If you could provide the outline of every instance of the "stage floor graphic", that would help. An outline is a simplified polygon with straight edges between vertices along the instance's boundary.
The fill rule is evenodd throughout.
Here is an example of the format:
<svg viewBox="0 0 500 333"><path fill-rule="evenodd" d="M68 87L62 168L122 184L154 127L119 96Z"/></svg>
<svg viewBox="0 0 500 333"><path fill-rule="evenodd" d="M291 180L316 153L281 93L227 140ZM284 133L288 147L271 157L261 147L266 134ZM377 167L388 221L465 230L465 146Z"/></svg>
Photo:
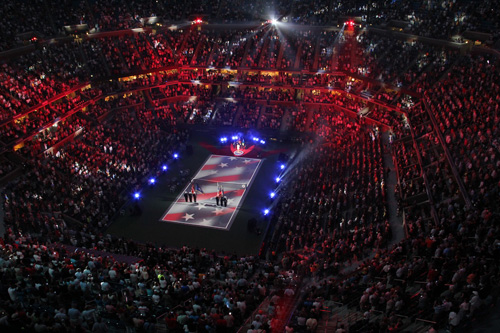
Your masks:
<svg viewBox="0 0 500 333"><path fill-rule="evenodd" d="M210 155L193 179L179 195L166 212L160 221L202 227L214 228L224 230L229 230L241 204L257 173L261 164L261 159L246 158L232 156ZM219 189L223 190L224 195L227 199L227 208L216 204L216 196ZM196 190L196 202L192 202L186 201L184 193L191 191L193 185Z"/></svg>

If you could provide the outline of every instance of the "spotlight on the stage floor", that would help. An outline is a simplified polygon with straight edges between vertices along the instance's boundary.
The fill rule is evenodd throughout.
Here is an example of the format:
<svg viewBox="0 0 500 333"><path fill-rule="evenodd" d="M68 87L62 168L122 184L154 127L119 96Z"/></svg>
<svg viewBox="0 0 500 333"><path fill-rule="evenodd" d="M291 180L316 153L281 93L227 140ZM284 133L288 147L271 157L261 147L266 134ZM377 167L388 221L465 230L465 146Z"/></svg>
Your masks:
<svg viewBox="0 0 500 333"><path fill-rule="evenodd" d="M263 213L265 214L263 215L268 215L269 213L269 209L265 209Z"/></svg>
<svg viewBox="0 0 500 333"><path fill-rule="evenodd" d="M166 171L167 169L167 165L163 165L162 168L163 171Z"/></svg>
<svg viewBox="0 0 500 333"><path fill-rule="evenodd" d="M178 159L178 154L176 153L174 153L173 157L175 158L173 159Z"/></svg>
<svg viewBox="0 0 500 333"><path fill-rule="evenodd" d="M280 177L276 177L275 179L276 183L278 183L282 180L281 179Z"/></svg>
<svg viewBox="0 0 500 333"><path fill-rule="evenodd" d="M276 193L275 195L275 192L271 192L270 195L270 197L271 199L275 197Z"/></svg>
<svg viewBox="0 0 500 333"><path fill-rule="evenodd" d="M135 200L136 199L139 199L140 197L140 193L139 192L135 192L133 196Z"/></svg>
<svg viewBox="0 0 500 333"><path fill-rule="evenodd" d="M285 169L285 165L283 164L281 164L280 167L281 170L284 170Z"/></svg>
<svg viewBox="0 0 500 333"><path fill-rule="evenodd" d="M151 178L150 177L149 182L150 185L154 185L156 181L155 178Z"/></svg>

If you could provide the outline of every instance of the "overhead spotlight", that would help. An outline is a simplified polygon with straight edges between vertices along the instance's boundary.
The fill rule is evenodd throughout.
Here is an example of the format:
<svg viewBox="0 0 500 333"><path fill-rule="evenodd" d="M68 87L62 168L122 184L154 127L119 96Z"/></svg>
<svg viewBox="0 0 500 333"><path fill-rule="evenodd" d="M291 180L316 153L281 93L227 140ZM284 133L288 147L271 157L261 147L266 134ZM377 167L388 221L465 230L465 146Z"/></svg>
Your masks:
<svg viewBox="0 0 500 333"><path fill-rule="evenodd" d="M268 215L269 213L269 209L265 209L263 213L265 214L263 215Z"/></svg>
<svg viewBox="0 0 500 333"><path fill-rule="evenodd" d="M133 196L134 196L135 199L139 199L140 197L140 193L139 192L135 192Z"/></svg>
<svg viewBox="0 0 500 333"><path fill-rule="evenodd" d="M280 167L281 170L284 170L285 169L285 165L283 164L281 164Z"/></svg>
<svg viewBox="0 0 500 333"><path fill-rule="evenodd" d="M163 171L166 171L167 169L167 165L163 165L162 168Z"/></svg>
<svg viewBox="0 0 500 333"><path fill-rule="evenodd" d="M174 153L173 157L175 158L173 159L178 159L178 154L176 153Z"/></svg>
<svg viewBox="0 0 500 333"><path fill-rule="evenodd" d="M155 178L151 178L150 177L149 182L151 185L155 184L156 181Z"/></svg>
<svg viewBox="0 0 500 333"><path fill-rule="evenodd" d="M274 198L275 196L275 192L271 192L270 194L270 198Z"/></svg>

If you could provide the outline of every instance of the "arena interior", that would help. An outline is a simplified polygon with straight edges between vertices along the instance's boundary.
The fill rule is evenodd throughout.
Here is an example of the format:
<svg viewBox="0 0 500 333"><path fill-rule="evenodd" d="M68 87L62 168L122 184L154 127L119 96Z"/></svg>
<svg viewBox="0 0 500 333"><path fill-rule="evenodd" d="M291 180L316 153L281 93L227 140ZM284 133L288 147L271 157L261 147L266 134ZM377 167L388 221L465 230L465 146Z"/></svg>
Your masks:
<svg viewBox="0 0 500 333"><path fill-rule="evenodd" d="M500 129L500 10L495 1L437 0L268 0L109 0L11 0L0 4L0 185L3 203L0 209L0 331L5 332L168 332L176 333L377 332L499 332L500 252Z"/></svg>

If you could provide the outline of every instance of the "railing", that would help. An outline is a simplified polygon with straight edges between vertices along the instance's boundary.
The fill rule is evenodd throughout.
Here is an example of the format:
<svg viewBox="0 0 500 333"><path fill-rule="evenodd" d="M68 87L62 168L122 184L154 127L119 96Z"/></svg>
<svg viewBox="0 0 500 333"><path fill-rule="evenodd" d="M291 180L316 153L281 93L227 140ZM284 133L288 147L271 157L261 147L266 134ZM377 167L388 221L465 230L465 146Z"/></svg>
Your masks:
<svg viewBox="0 0 500 333"><path fill-rule="evenodd" d="M16 115L9 119L0 123L0 128L18 119L22 118L39 109L51 104L52 103L67 96L76 91L80 90L89 84L87 81L86 83L82 83L77 85L50 98L30 108L24 112Z"/></svg>
<svg viewBox="0 0 500 333"><path fill-rule="evenodd" d="M459 175L454 162L448 149L446 143L444 139L434 116L430 109L430 108L426 99L427 98L423 98L423 104L427 113L429 116L433 125L434 130L436 133L440 143L445 153L445 155L450 166L455 179L460 189L461 194L466 204L467 208L471 209L472 205L470 199L461 177Z"/></svg>
<svg viewBox="0 0 500 333"><path fill-rule="evenodd" d="M428 180L425 171L423 167L422 158L416 142L415 135L413 128L411 125L410 119L408 119L408 123L410 130L413 145L417 158L420 169L421 174L423 178L426 190L426 194L430 203L431 210L431 214L433 217L434 221L438 226L439 224L439 218L435 208L434 202L432 196L430 189L429 181Z"/></svg>
<svg viewBox="0 0 500 333"><path fill-rule="evenodd" d="M255 317L261 309L262 305L266 303L270 300L271 297L269 296L265 298L261 303L252 313L242 324L240 328L238 329L237 333L246 333L248 329L248 327L251 322Z"/></svg>

